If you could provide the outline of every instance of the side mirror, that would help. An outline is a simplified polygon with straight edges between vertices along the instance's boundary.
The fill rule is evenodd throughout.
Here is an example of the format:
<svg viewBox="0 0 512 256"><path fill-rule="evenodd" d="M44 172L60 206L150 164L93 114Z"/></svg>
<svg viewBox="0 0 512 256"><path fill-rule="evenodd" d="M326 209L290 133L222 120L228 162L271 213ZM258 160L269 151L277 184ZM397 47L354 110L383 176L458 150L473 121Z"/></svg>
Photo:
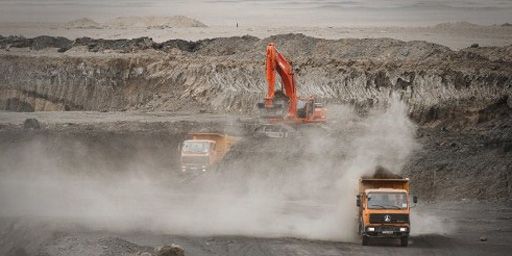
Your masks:
<svg viewBox="0 0 512 256"><path fill-rule="evenodd" d="M413 196L413 203L415 203L415 205L418 201L418 200L417 196Z"/></svg>
<svg viewBox="0 0 512 256"><path fill-rule="evenodd" d="M356 206L358 207L362 206L361 205L360 195L357 195L356 200Z"/></svg>

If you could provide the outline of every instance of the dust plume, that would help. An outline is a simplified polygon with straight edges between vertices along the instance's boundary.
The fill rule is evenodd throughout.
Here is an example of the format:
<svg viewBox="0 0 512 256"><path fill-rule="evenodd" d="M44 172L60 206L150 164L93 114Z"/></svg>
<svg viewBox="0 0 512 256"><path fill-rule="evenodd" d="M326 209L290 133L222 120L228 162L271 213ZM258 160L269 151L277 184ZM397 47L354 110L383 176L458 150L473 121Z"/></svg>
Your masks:
<svg viewBox="0 0 512 256"><path fill-rule="evenodd" d="M428 207L424 207L422 205L416 209L412 209L414 214L411 217L411 231L413 235L417 235L434 234L444 235L452 233L456 230L457 226L453 218L444 217Z"/></svg>
<svg viewBox="0 0 512 256"><path fill-rule="evenodd" d="M136 140L125 134L119 139L98 139L92 144L90 137L81 140L72 136L66 139L35 138L1 148L0 165L0 216L26 218L32 220L53 221L65 226L70 223L115 231L151 231L176 234L199 235L239 235L269 237L281 237L285 236L338 241L352 241L356 236L356 212L355 199L358 178L373 171L378 165L398 173L410 155L418 146L415 140L415 125L408 119L406 105L393 97L387 106L373 110L363 118L348 106L334 106L329 109L333 122L324 130L305 131L301 139L265 140L246 138L238 149L229 156L221 171L204 175L185 183L175 174L179 169L174 165L164 161L168 155L177 154L175 147L182 138L177 136L167 149L165 144L155 148L149 145L161 143L159 138Z"/></svg>

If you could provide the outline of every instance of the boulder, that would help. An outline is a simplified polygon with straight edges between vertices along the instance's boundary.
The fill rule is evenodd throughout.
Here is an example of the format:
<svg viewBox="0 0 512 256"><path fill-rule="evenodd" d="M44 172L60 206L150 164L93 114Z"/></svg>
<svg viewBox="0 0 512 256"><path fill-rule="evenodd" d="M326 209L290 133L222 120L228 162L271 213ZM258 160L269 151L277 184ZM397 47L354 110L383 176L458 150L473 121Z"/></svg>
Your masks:
<svg viewBox="0 0 512 256"><path fill-rule="evenodd" d="M157 256L185 256L184 249L177 245L173 244L171 245L167 245L157 248L156 247L155 254Z"/></svg>

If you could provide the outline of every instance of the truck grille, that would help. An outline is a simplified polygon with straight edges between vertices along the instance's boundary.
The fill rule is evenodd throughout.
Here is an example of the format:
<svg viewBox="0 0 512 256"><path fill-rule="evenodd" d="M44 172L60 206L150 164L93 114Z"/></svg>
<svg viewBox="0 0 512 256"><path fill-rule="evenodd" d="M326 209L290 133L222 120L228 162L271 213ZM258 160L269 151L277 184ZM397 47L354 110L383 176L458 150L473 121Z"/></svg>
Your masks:
<svg viewBox="0 0 512 256"><path fill-rule="evenodd" d="M182 156L182 163L185 164L192 164L203 165L207 165L209 162L209 157L207 156Z"/></svg>
<svg viewBox="0 0 512 256"><path fill-rule="evenodd" d="M370 223L409 223L409 215L407 214L370 214Z"/></svg>

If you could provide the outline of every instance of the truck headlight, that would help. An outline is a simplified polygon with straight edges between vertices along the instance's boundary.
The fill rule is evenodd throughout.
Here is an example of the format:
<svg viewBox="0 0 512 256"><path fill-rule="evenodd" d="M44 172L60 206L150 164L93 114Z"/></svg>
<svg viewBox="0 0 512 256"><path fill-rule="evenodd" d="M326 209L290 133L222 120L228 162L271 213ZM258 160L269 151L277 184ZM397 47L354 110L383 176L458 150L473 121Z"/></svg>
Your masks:
<svg viewBox="0 0 512 256"><path fill-rule="evenodd" d="M401 227L400 230L400 232L406 232L407 230L407 228L405 227Z"/></svg>
<svg viewBox="0 0 512 256"><path fill-rule="evenodd" d="M368 226L367 231L372 232L376 231L375 230L375 228L373 227L369 227Z"/></svg>

